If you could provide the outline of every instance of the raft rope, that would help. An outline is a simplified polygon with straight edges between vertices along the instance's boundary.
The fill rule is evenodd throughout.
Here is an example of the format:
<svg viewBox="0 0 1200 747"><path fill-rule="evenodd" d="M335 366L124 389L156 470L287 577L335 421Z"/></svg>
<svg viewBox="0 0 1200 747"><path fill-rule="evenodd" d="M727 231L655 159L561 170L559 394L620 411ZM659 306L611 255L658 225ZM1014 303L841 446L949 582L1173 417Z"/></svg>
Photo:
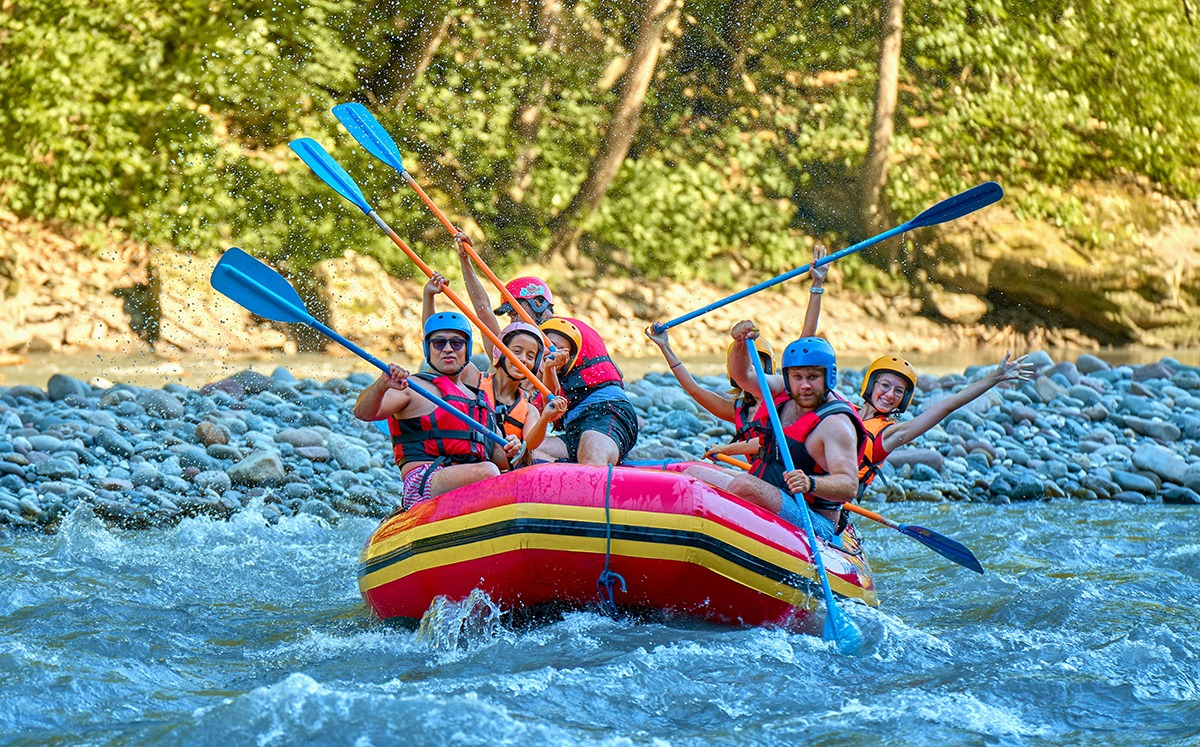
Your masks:
<svg viewBox="0 0 1200 747"><path fill-rule="evenodd" d="M626 583L623 577L609 568L611 556L611 528L610 505L613 474L613 466L609 464L605 492L606 544L606 551L604 567L597 580L597 588L601 598L602 609L615 620L619 620L623 618L615 603L614 584L619 581L622 593L627 591Z"/></svg>

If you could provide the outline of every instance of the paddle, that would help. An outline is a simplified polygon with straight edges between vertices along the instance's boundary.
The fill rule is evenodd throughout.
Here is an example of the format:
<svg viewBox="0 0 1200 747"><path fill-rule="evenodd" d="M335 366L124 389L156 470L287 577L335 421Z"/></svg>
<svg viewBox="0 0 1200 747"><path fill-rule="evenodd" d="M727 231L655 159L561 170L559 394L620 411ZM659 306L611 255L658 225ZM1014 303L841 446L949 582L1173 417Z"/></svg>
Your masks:
<svg viewBox="0 0 1200 747"><path fill-rule="evenodd" d="M299 138L289 143L292 150L328 185L360 209L380 227L392 240L429 278L435 273L387 224L368 203L360 188L343 168L325 150L320 144L310 138ZM472 309L454 294L448 287L442 292L517 368L550 402L556 397L526 365L515 356L497 335L481 322Z"/></svg>
<svg viewBox="0 0 1200 747"><path fill-rule="evenodd" d="M307 310L299 294L279 273L239 248L233 247L226 251L214 269L210 281L213 288L252 313L277 322L306 324L363 358L385 373L391 372L389 366L314 318ZM410 388L417 393L501 447L506 445L506 440L451 405L437 395L414 384L410 377Z"/></svg>
<svg viewBox="0 0 1200 747"><path fill-rule="evenodd" d="M979 561L969 548L958 542L931 530L919 526L896 523L879 514L852 503L845 503L842 507L846 510L882 524L918 541L949 560L981 574L983 569ZM723 454L711 454L710 458L749 472L750 465L743 461Z"/></svg>
<svg viewBox="0 0 1200 747"><path fill-rule="evenodd" d="M808 271L814 266L822 266L912 229L936 225L965 216L997 201L1003 196L1003 189L995 182L986 182L946 199L927 209L911 220L901 225L827 256L822 259L785 273L667 322L654 324L655 331L660 332L788 280Z"/></svg>
<svg viewBox="0 0 1200 747"><path fill-rule="evenodd" d="M805 531L824 596L827 611L823 631L823 639L837 642L839 652L846 654L856 654L862 643L862 634L850 619L843 616L834 600L808 508L804 496L797 498L799 504ZM785 472L794 471L794 463L787 445L777 410L774 406L766 406L775 439L784 464ZM769 399L771 391L753 339L746 339L746 344L762 396Z"/></svg>
<svg viewBox="0 0 1200 747"><path fill-rule="evenodd" d="M475 264L488 278L512 307L527 324L538 327L528 313L517 301L474 249L470 241L458 227L454 226L418 184L404 166L400 152L394 140L365 106L358 103L344 103L335 106L332 110L335 116L360 145L377 158L397 171L411 188L415 190L425 204L451 234ZM552 353L555 349L543 335L543 341Z"/></svg>

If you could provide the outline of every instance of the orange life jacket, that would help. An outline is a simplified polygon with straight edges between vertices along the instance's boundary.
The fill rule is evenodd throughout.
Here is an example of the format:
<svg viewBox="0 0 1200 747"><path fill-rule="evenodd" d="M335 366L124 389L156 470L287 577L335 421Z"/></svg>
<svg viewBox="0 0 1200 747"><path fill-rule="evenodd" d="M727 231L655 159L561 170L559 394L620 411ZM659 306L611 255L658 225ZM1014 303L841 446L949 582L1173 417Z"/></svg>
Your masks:
<svg viewBox="0 0 1200 747"><path fill-rule="evenodd" d="M860 458L860 468L858 476L860 487L860 496L880 472L882 465L890 453L883 448L883 433L891 426L896 424L895 420L883 415L877 415L868 419L862 420L862 424L867 434L866 446ZM855 408L857 413L860 408Z"/></svg>
<svg viewBox="0 0 1200 747"><path fill-rule="evenodd" d="M824 419L837 415L848 415L854 424L860 463L866 440L866 434L856 412L848 403L837 397L821 405L815 410L804 414L783 429L783 434L795 468L814 475L828 474L827 470L818 466L806 447L806 439ZM751 474L783 490L788 490L784 477L785 467L766 408L762 406L754 418L763 429L760 438L760 450L751 470ZM805 500L816 510L840 509L842 503L826 500L814 495L806 495ZM785 391L773 400L777 413L792 397Z"/></svg>
<svg viewBox="0 0 1200 747"><path fill-rule="evenodd" d="M480 378L480 390L484 392L492 403L497 422L503 422L505 430L505 435L513 435L524 441L524 428L530 413L530 395L518 387L516 402L511 405L502 404L498 402L494 393L493 374L488 373Z"/></svg>
<svg viewBox="0 0 1200 747"><path fill-rule="evenodd" d="M485 461L489 453L488 443L482 435L468 427L460 420L438 407L428 414L419 417L400 419L394 416L387 419L396 463L402 467L408 462L440 460L455 464L475 463ZM433 384L441 397L452 406L488 428L494 428L494 416L490 397L484 392L464 384L466 392L445 375L418 373L413 376Z"/></svg>

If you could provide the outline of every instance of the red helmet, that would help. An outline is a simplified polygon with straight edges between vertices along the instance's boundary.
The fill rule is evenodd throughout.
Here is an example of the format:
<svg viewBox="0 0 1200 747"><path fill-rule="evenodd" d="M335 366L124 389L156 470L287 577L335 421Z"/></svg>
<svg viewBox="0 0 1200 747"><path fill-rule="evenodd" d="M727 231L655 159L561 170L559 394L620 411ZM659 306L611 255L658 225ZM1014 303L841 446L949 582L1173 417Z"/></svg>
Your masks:
<svg viewBox="0 0 1200 747"><path fill-rule="evenodd" d="M542 298L548 306L552 306L554 301L552 294L547 284L539 278L530 276L514 279L506 284L506 289L516 300ZM497 315L515 313L507 301L494 311Z"/></svg>

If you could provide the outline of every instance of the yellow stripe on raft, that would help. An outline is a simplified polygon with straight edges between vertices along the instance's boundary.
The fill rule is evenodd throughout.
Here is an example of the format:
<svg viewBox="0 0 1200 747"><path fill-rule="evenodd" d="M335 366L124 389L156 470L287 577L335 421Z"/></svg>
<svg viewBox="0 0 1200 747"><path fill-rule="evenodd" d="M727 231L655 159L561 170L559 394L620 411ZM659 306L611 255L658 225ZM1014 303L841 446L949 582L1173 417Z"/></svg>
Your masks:
<svg viewBox="0 0 1200 747"><path fill-rule="evenodd" d="M604 537L580 537L524 532L520 534L482 540L440 550L432 550L389 565L359 579L360 590L367 591L413 573L522 549L554 550L602 555L607 551ZM369 544L362 553L361 563L370 563L407 545L428 539L499 523L523 519L555 520L602 524L606 521L604 508L534 503L517 503L496 507L402 531L380 542ZM762 561L815 581L815 569L793 556L718 523L698 517L669 513L613 509L610 513L612 524L690 532L713 538ZM699 565L758 592L779 598L795 606L808 606L813 602L803 592L764 576L701 548L661 542L613 539L612 553L629 557L678 561ZM879 604L875 588L864 589L831 573L829 577L831 589L842 596L859 599L873 606ZM866 571L865 567L846 559L846 563L857 571Z"/></svg>

